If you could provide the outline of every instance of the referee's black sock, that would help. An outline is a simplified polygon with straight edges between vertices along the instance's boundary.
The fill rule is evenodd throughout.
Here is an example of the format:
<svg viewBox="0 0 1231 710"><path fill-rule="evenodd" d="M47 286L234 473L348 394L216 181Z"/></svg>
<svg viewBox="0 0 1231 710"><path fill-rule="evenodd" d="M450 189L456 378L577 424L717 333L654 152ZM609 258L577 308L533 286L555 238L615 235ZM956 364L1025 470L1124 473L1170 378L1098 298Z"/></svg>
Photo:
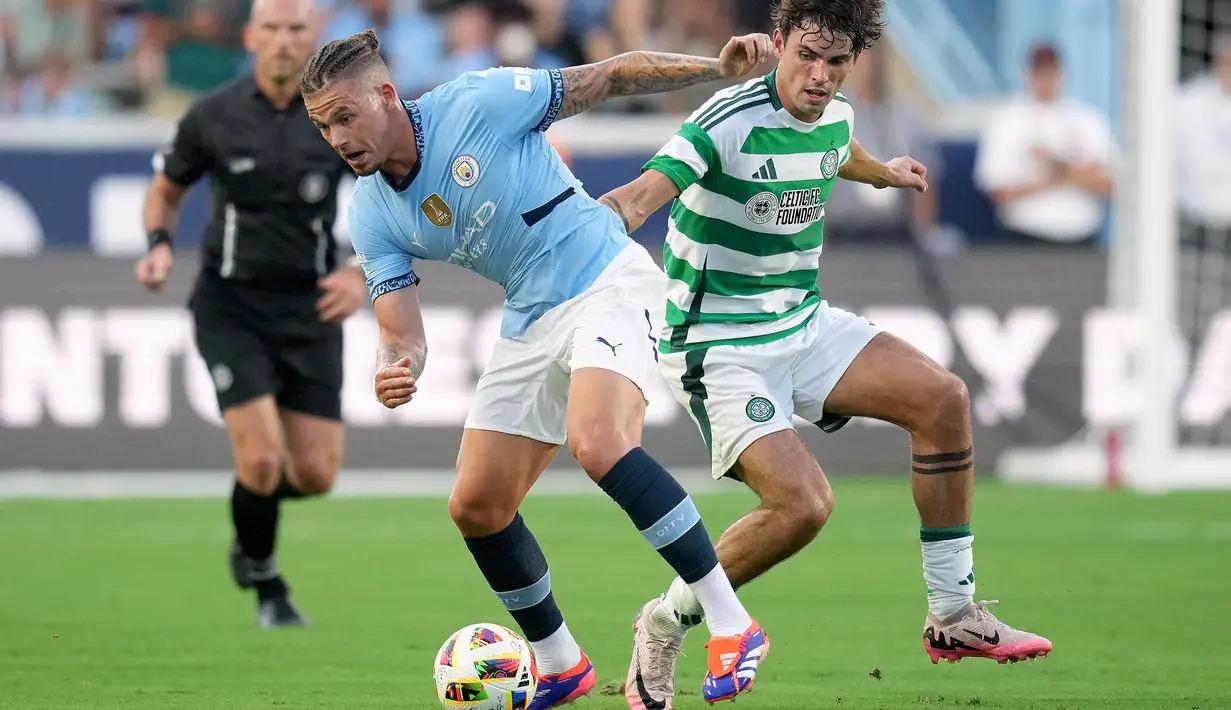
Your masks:
<svg viewBox="0 0 1231 710"><path fill-rule="evenodd" d="M251 575L261 599L283 596L287 593L287 587L273 563L273 554L276 540L279 512L279 498L275 495L260 495L248 489L237 478L231 500L232 517L241 553L255 564Z"/></svg>
<svg viewBox="0 0 1231 710"><path fill-rule="evenodd" d="M279 500L305 498L304 494L293 486L290 481L285 465L282 470L281 477L278 485L274 492L273 497Z"/></svg>

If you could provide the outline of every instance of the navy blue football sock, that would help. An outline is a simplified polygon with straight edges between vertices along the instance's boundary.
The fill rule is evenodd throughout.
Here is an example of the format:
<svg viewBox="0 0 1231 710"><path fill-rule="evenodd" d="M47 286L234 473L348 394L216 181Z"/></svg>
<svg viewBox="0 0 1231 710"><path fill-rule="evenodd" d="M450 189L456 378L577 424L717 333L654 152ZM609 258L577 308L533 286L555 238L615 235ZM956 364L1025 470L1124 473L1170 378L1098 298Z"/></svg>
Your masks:
<svg viewBox="0 0 1231 710"><path fill-rule="evenodd" d="M537 541L518 512L511 524L502 531L488 537L466 537L465 542L489 585L520 627L525 640L533 643L548 638L563 625L564 621L551 590L550 575L546 559Z"/></svg>
<svg viewBox="0 0 1231 710"><path fill-rule="evenodd" d="M718 558L698 511L688 494L670 474L639 446L631 450L598 482L600 486L626 513L641 533L686 583L694 583L718 566Z"/></svg>

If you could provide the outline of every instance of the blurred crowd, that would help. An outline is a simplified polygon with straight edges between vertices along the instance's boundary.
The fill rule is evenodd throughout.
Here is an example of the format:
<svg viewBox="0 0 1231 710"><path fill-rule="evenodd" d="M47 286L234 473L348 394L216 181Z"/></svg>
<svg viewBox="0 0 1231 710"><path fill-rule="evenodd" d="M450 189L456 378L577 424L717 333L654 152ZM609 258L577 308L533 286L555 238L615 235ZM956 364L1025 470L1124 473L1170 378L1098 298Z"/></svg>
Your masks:
<svg viewBox="0 0 1231 710"><path fill-rule="evenodd" d="M44 116L78 116L138 111L177 117L190 97L212 89L245 70L249 60L242 46L242 28L252 0L0 0L0 112ZM764 29L769 19L765 0L674 0L669 4L644 0L317 0L322 42L369 28L378 29L401 92L413 97L465 71L499 65L516 65L549 68L600 60L636 48L714 54L732 34ZM673 95L656 101L617 104L616 111L669 109L688 98Z"/></svg>
<svg viewBox="0 0 1231 710"><path fill-rule="evenodd" d="M73 117L140 112L175 120L193 99L247 70L250 59L242 45L242 29L252 0L0 0L0 114ZM601 60L624 51L640 49L714 55L731 35L770 29L767 0L316 0L321 42L373 27L380 33L387 60L403 95L413 97L466 71L502 65L550 68ZM969 178L994 210L1001 241L1048 245L1091 245L1105 241L1117 170L1125 164L1109 119L1065 94L1065 60L1053 45L1039 44L1023 59L1024 89L1019 96L1006 96L987 114ZM1231 225L1231 176L1221 148L1231 142L1231 38L1230 34L1211 43L1212 70L1186 82L1179 105L1181 199L1187 225ZM922 196L840 182L829 206L833 236L837 241L899 242L906 239L943 252L960 246L964 236L943 224L936 190ZM889 88L884 59L893 50L880 47L864 55L844 90L858 108L857 135L876 156L912 155L929 165L931 185L938 185L944 168L935 138L918 111ZM681 92L609 102L597 110L621 112L690 112L716 89L712 84Z"/></svg>

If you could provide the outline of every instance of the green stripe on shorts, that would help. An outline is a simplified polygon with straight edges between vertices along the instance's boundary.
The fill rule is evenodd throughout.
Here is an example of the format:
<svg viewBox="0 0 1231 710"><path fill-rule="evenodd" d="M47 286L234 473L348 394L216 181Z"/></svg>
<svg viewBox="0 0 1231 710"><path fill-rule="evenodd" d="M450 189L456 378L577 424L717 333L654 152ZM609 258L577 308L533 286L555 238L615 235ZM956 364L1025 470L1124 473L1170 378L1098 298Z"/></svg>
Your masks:
<svg viewBox="0 0 1231 710"><path fill-rule="evenodd" d="M704 373L704 360L709 348L689 350L685 356L685 372L681 379L683 390L689 394L689 408L699 425L707 450L712 458L712 435L711 424L705 406L705 402L708 397L708 392L702 380Z"/></svg>

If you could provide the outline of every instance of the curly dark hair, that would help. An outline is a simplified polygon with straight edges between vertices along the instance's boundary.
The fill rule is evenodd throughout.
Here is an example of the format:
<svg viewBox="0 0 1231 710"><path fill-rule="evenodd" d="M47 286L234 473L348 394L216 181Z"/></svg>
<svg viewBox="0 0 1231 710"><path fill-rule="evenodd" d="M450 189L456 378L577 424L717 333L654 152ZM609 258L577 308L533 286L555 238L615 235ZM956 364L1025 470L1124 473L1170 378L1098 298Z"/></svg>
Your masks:
<svg viewBox="0 0 1231 710"><path fill-rule="evenodd" d="M329 84L354 72L374 65L382 61L380 54L380 42L376 33L370 29L342 39L335 40L326 44L309 59L301 78L301 92L306 96L322 89Z"/></svg>
<svg viewBox="0 0 1231 710"><path fill-rule="evenodd" d="M784 36L789 36L792 31L814 32L819 30L846 36L852 43L853 53L857 55L863 51L870 48L881 38L886 25L883 19L885 0L775 0L771 13L775 29L781 30Z"/></svg>

